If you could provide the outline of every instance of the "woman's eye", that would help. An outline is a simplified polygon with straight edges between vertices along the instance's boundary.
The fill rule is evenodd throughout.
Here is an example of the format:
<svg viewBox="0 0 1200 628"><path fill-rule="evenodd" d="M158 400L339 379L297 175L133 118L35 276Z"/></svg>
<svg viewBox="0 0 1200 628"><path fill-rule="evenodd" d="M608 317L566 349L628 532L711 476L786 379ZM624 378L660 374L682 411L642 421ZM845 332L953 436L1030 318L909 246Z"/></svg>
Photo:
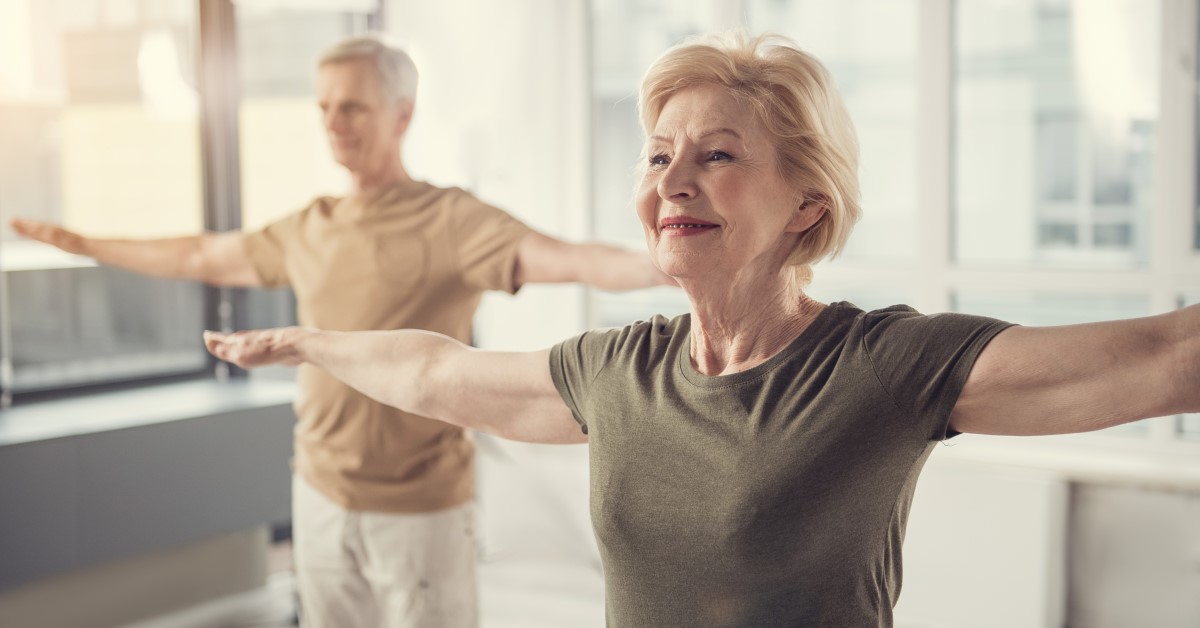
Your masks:
<svg viewBox="0 0 1200 628"><path fill-rule="evenodd" d="M712 151L708 156L707 161L724 161L732 159L731 155L725 152L721 151Z"/></svg>
<svg viewBox="0 0 1200 628"><path fill-rule="evenodd" d="M664 166L669 164L669 158L664 154L658 154L650 157L648 163L652 166Z"/></svg>

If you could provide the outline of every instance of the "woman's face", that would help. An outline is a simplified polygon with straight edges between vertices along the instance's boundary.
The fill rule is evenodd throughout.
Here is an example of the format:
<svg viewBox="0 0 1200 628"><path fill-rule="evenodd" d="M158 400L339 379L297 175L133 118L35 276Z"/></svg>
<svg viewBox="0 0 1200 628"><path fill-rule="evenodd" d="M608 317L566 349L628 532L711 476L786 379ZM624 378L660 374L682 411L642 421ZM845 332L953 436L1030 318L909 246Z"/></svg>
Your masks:
<svg viewBox="0 0 1200 628"><path fill-rule="evenodd" d="M646 169L635 201L651 256L662 271L678 279L727 281L743 271L777 274L784 265L800 233L814 224L824 210L818 203L804 204L802 191L781 177L775 143L750 107L721 86L703 85L685 89L669 98L648 141Z"/></svg>

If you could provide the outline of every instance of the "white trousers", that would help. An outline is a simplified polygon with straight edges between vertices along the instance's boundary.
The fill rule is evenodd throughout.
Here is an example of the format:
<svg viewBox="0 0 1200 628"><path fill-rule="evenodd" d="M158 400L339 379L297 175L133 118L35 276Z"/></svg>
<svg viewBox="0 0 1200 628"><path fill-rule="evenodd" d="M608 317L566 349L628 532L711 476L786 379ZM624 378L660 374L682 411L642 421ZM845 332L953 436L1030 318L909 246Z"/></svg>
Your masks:
<svg viewBox="0 0 1200 628"><path fill-rule="evenodd" d="M301 606L301 625L305 628L475 628L478 624L474 506L470 504L431 513L403 514L349 511L332 502L296 475L293 480L293 528L294 560Z"/></svg>

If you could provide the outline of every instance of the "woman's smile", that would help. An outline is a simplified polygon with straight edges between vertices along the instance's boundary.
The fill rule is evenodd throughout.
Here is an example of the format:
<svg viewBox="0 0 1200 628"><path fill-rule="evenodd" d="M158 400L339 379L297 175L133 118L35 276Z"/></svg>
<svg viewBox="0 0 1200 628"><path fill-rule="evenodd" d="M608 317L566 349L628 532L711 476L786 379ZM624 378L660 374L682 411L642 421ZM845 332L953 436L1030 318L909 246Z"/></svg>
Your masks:
<svg viewBox="0 0 1200 628"><path fill-rule="evenodd" d="M718 229L719 225L684 215L679 216L671 216L663 218L660 222L660 233L666 237L680 237L697 235Z"/></svg>

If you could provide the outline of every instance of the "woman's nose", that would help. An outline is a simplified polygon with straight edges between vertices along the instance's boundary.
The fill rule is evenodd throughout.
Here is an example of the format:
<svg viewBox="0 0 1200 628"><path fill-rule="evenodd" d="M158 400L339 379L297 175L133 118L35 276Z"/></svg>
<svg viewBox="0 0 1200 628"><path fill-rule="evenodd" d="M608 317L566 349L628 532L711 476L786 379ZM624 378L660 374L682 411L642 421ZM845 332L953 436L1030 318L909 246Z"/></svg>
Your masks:
<svg viewBox="0 0 1200 628"><path fill-rule="evenodd" d="M692 199L698 194L695 178L695 168L681 159L670 163L658 181L658 193L662 199L675 201Z"/></svg>

